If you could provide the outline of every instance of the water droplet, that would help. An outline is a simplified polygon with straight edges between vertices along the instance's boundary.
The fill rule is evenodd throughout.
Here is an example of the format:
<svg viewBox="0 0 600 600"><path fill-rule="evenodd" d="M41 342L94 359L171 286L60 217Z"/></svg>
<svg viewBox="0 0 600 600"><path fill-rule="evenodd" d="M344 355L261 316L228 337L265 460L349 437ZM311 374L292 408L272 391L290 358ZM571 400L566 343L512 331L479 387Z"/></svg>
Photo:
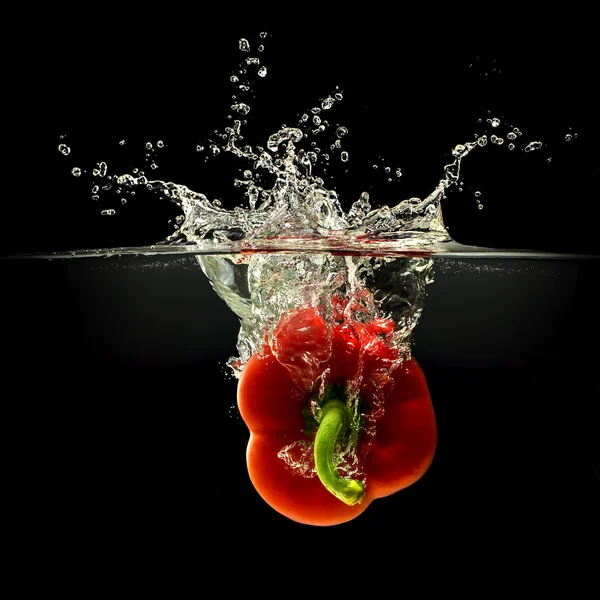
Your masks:
<svg viewBox="0 0 600 600"><path fill-rule="evenodd" d="M250 106L244 103L239 103L237 104L233 104L231 107L232 110L234 110L240 114L245 115L246 115L251 111Z"/></svg>
<svg viewBox="0 0 600 600"><path fill-rule="evenodd" d="M479 138L478 137L477 144L481 147L483 147L487 145L487 136L484 135Z"/></svg>
<svg viewBox="0 0 600 600"><path fill-rule="evenodd" d="M146 142L145 147L150 150L151 148L152 150L153 146L151 142Z"/></svg>
<svg viewBox="0 0 600 600"><path fill-rule="evenodd" d="M265 66L261 66L258 71L258 76L263 77L265 77L267 74L267 69Z"/></svg>
<svg viewBox="0 0 600 600"><path fill-rule="evenodd" d="M465 156L467 153L467 147L461 144L458 144L452 151L452 155L459 158Z"/></svg>
<svg viewBox="0 0 600 600"><path fill-rule="evenodd" d="M569 133L565 135L565 140L567 141L571 141L573 139L573 135Z"/></svg>
<svg viewBox="0 0 600 600"><path fill-rule="evenodd" d="M73 167L71 171L71 174L76 177L82 176L81 175L82 171L81 170L79 167Z"/></svg>
<svg viewBox="0 0 600 600"><path fill-rule="evenodd" d="M335 100L331 97L327 97L322 101L321 105L322 109L327 110L329 110L334 104Z"/></svg>
<svg viewBox="0 0 600 600"><path fill-rule="evenodd" d="M239 41L239 50L245 52L249 52L250 50L250 44L248 40L242 37Z"/></svg>
<svg viewBox="0 0 600 600"><path fill-rule="evenodd" d="M348 129L345 127L341 126L336 129L336 134L338 138L342 138L348 134Z"/></svg>
<svg viewBox="0 0 600 600"><path fill-rule="evenodd" d="M528 144L524 149L525 152L529 152L537 150L541 148L542 148L543 144L541 142L537 141L533 141Z"/></svg>
<svg viewBox="0 0 600 600"><path fill-rule="evenodd" d="M340 157L342 161L343 162L347 162L349 159L349 155L347 151L342 151Z"/></svg>
<svg viewBox="0 0 600 600"><path fill-rule="evenodd" d="M510 150L514 150L515 148L515 144L513 143L509 143L508 145L508 149Z"/></svg>
<svg viewBox="0 0 600 600"><path fill-rule="evenodd" d="M500 121L498 118L494 118L492 119L491 120L491 126L494 127L494 128L499 126L501 122Z"/></svg>
<svg viewBox="0 0 600 600"><path fill-rule="evenodd" d="M71 150L70 149L67 145L63 144L61 144L58 146L58 150L65 156L69 154Z"/></svg>
<svg viewBox="0 0 600 600"><path fill-rule="evenodd" d="M164 146L164 142L162 140L158 140L156 144L158 148L163 148Z"/></svg>

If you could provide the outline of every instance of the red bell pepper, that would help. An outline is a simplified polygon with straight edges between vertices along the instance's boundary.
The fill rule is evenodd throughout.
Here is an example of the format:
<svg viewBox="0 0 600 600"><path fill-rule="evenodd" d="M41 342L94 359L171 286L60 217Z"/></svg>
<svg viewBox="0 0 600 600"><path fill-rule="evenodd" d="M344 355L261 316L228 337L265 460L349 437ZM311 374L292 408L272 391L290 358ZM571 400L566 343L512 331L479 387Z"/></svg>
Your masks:
<svg viewBox="0 0 600 600"><path fill-rule="evenodd" d="M322 311L312 307L299 309L285 315L273 333L272 342L251 357L243 369L238 386L238 407L251 433L247 449L247 462L250 478L257 491L270 506L292 520L309 525L333 525L351 520L364 511L371 501L394 493L414 483L424 474L432 462L437 442L435 416L424 374L414 358L402 361L391 337L394 329L393 320L377 318L365 323L353 319L351 302L334 298L333 327L328 327Z"/></svg>

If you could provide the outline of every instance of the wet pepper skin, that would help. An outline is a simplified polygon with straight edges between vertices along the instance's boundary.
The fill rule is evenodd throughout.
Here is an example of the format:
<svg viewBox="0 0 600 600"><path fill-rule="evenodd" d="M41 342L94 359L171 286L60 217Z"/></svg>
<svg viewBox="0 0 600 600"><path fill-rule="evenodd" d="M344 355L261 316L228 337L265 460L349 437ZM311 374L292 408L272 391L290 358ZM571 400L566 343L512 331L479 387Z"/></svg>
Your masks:
<svg viewBox="0 0 600 600"><path fill-rule="evenodd" d="M339 524L353 519L365 510L373 500L392 494L413 484L424 474L432 462L437 442L437 432L433 407L424 374L414 357L388 372L398 350L386 342L395 326L391 320L376 319L368 323L349 322L340 318L329 337L325 321L317 309L311 307L298 310L284 316L277 329L273 349L266 345L261 353L254 354L243 368L238 387L238 404L241 415L251 433L246 453L249 476L256 490L269 505L284 516L300 523L322 526ZM307 478L295 472L278 455L281 449L299 440L312 440L315 436L304 433L305 423L303 413L314 391L314 383L318 375L329 368L329 381L342 385L355 377L361 368L360 393L366 403L366 412L376 404L384 409L376 421L375 436L360 436L357 449L366 479L364 495L356 504L348 505L329 492L318 477ZM379 402L373 402L378 389ZM317 360L305 360L307 355Z"/></svg>

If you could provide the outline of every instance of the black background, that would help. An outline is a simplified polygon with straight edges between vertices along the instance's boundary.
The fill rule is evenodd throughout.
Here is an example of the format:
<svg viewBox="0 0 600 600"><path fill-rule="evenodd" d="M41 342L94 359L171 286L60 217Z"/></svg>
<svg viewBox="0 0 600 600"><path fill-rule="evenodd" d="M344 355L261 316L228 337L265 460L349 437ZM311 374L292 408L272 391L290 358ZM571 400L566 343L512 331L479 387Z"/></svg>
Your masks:
<svg viewBox="0 0 600 600"><path fill-rule="evenodd" d="M591 286L598 270L585 266L574 297L563 306L574 311L574 321L538 337L534 352L494 364L476 364L466 356L422 360L435 402L441 448L424 480L402 493L374 503L360 518L341 528L317 530L286 521L259 499L246 477L244 455L247 433L234 408L236 382L228 376L223 361L235 352L236 320L205 284L201 293L185 297L191 273L177 264L172 280L159 289L141 281L137 296L124 297L103 266L69 267L60 262L3 261L8 340L13 359L6 373L18 387L18 435L13 464L26 464L19 500L26 513L19 521L24 535L43 554L60 551L71 560L82 550L132 554L174 546L198 550L221 541L234 559L256 535L276 536L285 544L344 543L347 534L359 533L407 542L451 536L481 536L483 542L547 538L549 519L556 531L578 533L596 522L585 509L591 497L582 488L597 482L597 459L590 458L585 420L598 395ZM390 23L384 14L360 28L304 18L298 26L246 28L223 20L196 22L183 13L172 24L154 13L151 20L56 17L55 25L23 65L24 108L30 125L17 169L26 165L26 193L17 194L4 211L9 253L152 244L170 234L174 208L161 201L94 204L69 174L72 165L90 166L118 151L118 139L128 139L128 150L162 138L167 145L159 175L226 201L237 166L227 163L208 171L193 150L216 128L224 128L232 93L229 76L239 62L238 39L246 36L254 45L262 28L270 33L264 58L270 74L258 83L248 126L249 143L260 143L283 123L289 124L337 85L345 92L337 120L349 129L350 174L340 173L335 186L346 203L368 188L383 203L432 191L455 144L473 139L477 119L495 115L548 145L529 155L492 147L469 157L464 166L465 192L451 191L443 207L451 235L461 243L597 254L598 158L593 87L596 77L595 56L575 27L553 34L538 28L516 34L509 49L475 47L476 33L435 35ZM172 292L182 298L181 310L206 328L182 355L156 346L157 335L139 332L172 329L173 339L186 335L179 320L168 315L181 306L166 299ZM373 180L373 154L403 168L402 183L391 187ZM140 325L127 348L110 346L111 327L124 333L134 315ZM501 295L483 297L493 314L508 309ZM507 20L491 28L509 39L516 25ZM64 133L73 153L65 158L56 149ZM99 217L100 208L117 208L114 218ZM473 191L480 190L484 210L477 210ZM570 128L579 135L577 141L563 141ZM104 286L106 297L89 298ZM434 334L423 345L435 348ZM543 352L545 334L551 342Z"/></svg>

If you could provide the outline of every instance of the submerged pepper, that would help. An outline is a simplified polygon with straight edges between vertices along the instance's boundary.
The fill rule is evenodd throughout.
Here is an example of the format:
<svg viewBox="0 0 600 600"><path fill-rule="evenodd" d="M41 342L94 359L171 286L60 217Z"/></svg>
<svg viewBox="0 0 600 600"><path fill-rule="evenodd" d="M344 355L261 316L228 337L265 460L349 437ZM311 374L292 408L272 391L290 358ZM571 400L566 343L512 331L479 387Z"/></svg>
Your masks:
<svg viewBox="0 0 600 600"><path fill-rule="evenodd" d="M426 471L432 462L437 442L435 415L424 374L414 358L399 362L397 349L391 341L394 324L392 320L378 318L365 323L346 318L346 300L334 299L333 326L329 327L320 310L313 307L298 309L283 316L273 335L273 341L251 357L243 369L238 386L238 404L241 415L251 432L246 454L250 478L257 491L272 508L294 521L312 525L333 525L349 521L364 511L373 500L392 494L416 482Z"/></svg>

